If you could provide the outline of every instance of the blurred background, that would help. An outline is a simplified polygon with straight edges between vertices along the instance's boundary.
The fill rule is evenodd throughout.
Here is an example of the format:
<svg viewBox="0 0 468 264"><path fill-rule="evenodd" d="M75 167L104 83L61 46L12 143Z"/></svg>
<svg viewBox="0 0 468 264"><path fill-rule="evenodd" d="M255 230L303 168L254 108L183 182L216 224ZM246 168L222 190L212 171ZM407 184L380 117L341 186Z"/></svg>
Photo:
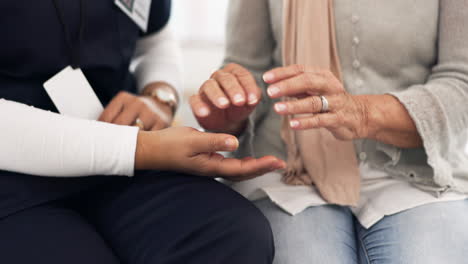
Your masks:
<svg viewBox="0 0 468 264"><path fill-rule="evenodd" d="M197 127L197 124L188 106L187 98L192 94L197 92L200 86L211 74L215 70L221 65L224 53L224 43L227 5L229 0L173 0L172 17L170 23L176 34L182 48L184 64L184 85L185 90L183 106L179 110L177 118L177 124Z"/></svg>

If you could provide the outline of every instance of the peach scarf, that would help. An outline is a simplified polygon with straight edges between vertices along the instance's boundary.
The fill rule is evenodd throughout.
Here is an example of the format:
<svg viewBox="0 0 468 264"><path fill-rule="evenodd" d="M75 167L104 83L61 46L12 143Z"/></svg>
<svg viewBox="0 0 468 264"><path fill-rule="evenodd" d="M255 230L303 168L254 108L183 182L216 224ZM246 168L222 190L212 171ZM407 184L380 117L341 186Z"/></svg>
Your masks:
<svg viewBox="0 0 468 264"><path fill-rule="evenodd" d="M293 117L289 116L284 118L281 133L288 150L288 167L282 179L288 184L297 185L315 185L324 199L328 202L334 204L356 206L359 199L360 187L360 177L357 160L352 142L338 141L327 129L319 129L300 131L292 131L289 126L289 120ZM284 0L284 14L283 61L284 65L301 64L331 70L338 79L342 80L339 59L336 44L334 18L333 0ZM285 100L294 100L289 97Z"/></svg>

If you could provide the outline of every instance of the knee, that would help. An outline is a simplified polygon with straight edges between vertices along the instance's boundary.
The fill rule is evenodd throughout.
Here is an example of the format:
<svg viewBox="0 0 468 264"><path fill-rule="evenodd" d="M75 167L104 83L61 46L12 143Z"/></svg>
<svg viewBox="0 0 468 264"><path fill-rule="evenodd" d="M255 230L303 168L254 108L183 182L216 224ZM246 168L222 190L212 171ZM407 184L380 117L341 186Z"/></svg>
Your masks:
<svg viewBox="0 0 468 264"><path fill-rule="evenodd" d="M246 256L250 256L250 259L239 260L239 263L272 263L274 255L274 243L273 234L269 222L261 212L255 207L245 200L245 205L234 209L231 209L228 217L230 224L229 232L233 242L238 247L242 247L241 250L242 254Z"/></svg>
<svg viewBox="0 0 468 264"><path fill-rule="evenodd" d="M84 263L95 264L116 264L120 262L112 250L107 245L98 233L85 222L74 211L51 206L46 205L24 210L21 212L8 217L0 222L0 253L1 263L48 263L53 264L57 263L80 264Z"/></svg>
<svg viewBox="0 0 468 264"><path fill-rule="evenodd" d="M199 201L206 201L202 202L205 206L209 204L212 209L216 209L218 218L218 226L227 226L231 237L241 242L246 248L253 244L257 249L269 252L273 252L273 234L268 220L255 205L231 189L216 182L211 182L211 184L205 183L206 196L202 195L198 197ZM213 201L212 197L217 197L216 201Z"/></svg>
<svg viewBox="0 0 468 264"><path fill-rule="evenodd" d="M268 221L262 213L256 208L252 206L250 206L239 209L236 215L240 216L235 223L235 229L239 231L235 234L241 239L250 243L254 244L258 246L260 245L268 249L272 246L273 242L273 236L272 231L270 225Z"/></svg>

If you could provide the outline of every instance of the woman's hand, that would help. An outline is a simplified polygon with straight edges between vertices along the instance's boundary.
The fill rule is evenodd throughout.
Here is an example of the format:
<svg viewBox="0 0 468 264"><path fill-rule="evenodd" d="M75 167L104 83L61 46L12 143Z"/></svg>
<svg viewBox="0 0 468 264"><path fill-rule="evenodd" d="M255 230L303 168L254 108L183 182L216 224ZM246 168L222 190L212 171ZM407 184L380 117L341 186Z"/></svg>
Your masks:
<svg viewBox="0 0 468 264"><path fill-rule="evenodd" d="M108 105L104 110L99 119L99 121L128 126L138 126L141 130L148 131L153 131L163 129L169 127L173 116L172 109L167 105L156 102L151 96L138 96L125 92L120 92Z"/></svg>
<svg viewBox="0 0 468 264"><path fill-rule="evenodd" d="M239 134L244 127L246 121L261 99L261 91L251 73L240 65L234 64L229 64L221 70L219 70L212 74L211 79L207 80L201 87L198 94L194 95L190 98L190 103L195 116L202 127L208 130L233 134Z"/></svg>
<svg viewBox="0 0 468 264"><path fill-rule="evenodd" d="M139 132L135 163L135 169L152 169L178 171L198 175L214 177L222 177L234 181L241 181L256 177L272 171L285 168L285 162L272 156L263 157L259 159L247 158L241 160L231 158L227 158L216 152L221 151L227 151L231 152L237 149L238 145L237 139L233 135L222 134L204 133L192 128L182 127L175 127L153 132Z"/></svg>
<svg viewBox="0 0 468 264"><path fill-rule="evenodd" d="M271 98L279 98L284 96L297 98L297 100L276 103L274 107L275 111L279 114L284 115L293 114L291 115L309 114L302 116L298 116L290 121L290 126L294 129L299 130L303 129L324 128L328 129L336 138L344 140L349 140L368 137L371 130L369 126L369 118L368 105L364 96L354 96L346 92L340 81L329 71L325 71L314 69L299 65L293 65L293 66L278 68L264 74L264 78L267 83L271 84L267 91ZM320 96L324 96L329 104L329 108L326 113L322 113L322 100Z"/></svg>
<svg viewBox="0 0 468 264"><path fill-rule="evenodd" d="M276 103L274 107L276 112L281 115L299 115L290 121L290 126L294 129L298 130L320 128L328 129L339 140L349 140L367 138L375 139L383 142L405 148L422 147L422 141L413 121L403 105L394 97L390 95L352 95L346 92L342 84L330 71L320 70L300 65L294 65L275 69L264 74L264 80L271 85L267 91L270 98L294 97L298 100ZM328 103L328 111L322 112L324 106L320 96L324 96Z"/></svg>

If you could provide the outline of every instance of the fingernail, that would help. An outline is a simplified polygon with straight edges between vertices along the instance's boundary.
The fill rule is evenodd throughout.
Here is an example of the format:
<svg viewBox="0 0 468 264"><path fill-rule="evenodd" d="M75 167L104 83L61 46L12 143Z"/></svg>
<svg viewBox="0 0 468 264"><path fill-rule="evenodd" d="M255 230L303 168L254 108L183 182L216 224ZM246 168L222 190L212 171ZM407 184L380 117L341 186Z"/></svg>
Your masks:
<svg viewBox="0 0 468 264"><path fill-rule="evenodd" d="M284 169L286 166L286 164L282 161L281 160L278 164L278 169Z"/></svg>
<svg viewBox="0 0 468 264"><path fill-rule="evenodd" d="M238 142L237 139L231 138L229 138L225 140L225 145L230 148L234 148L237 147Z"/></svg>
<svg viewBox="0 0 468 264"><path fill-rule="evenodd" d="M209 111L208 108L204 107L202 109L201 107L198 111L198 115L202 117L205 117L209 115Z"/></svg>
<svg viewBox="0 0 468 264"><path fill-rule="evenodd" d="M228 105L229 104L229 100L227 98L223 97L222 97L218 99L218 103L222 106L223 106L223 107Z"/></svg>
<svg viewBox="0 0 468 264"><path fill-rule="evenodd" d="M250 94L249 97L249 104L250 104L252 105L257 103L258 101L258 99L256 95L254 94Z"/></svg>
<svg viewBox="0 0 468 264"><path fill-rule="evenodd" d="M291 122L290 120L290 126L293 128L298 128L300 126L300 122L296 120L292 120Z"/></svg>
<svg viewBox="0 0 468 264"><path fill-rule="evenodd" d="M234 97L234 102L237 103L241 103L245 102L245 100L244 96L240 94L236 94Z"/></svg>
<svg viewBox="0 0 468 264"><path fill-rule="evenodd" d="M274 86L270 86L267 91L267 92L270 97L278 95L280 93L280 89L278 87Z"/></svg>
<svg viewBox="0 0 468 264"><path fill-rule="evenodd" d="M272 167L274 170L278 170L283 168L282 162L279 160L277 161L276 161Z"/></svg>
<svg viewBox="0 0 468 264"><path fill-rule="evenodd" d="M278 103L274 105L275 109L278 113L282 113L286 111L287 109L287 108L286 104L280 103Z"/></svg>
<svg viewBox="0 0 468 264"><path fill-rule="evenodd" d="M268 72L263 75L263 79L265 82L269 82L274 80L274 74L270 72Z"/></svg>

